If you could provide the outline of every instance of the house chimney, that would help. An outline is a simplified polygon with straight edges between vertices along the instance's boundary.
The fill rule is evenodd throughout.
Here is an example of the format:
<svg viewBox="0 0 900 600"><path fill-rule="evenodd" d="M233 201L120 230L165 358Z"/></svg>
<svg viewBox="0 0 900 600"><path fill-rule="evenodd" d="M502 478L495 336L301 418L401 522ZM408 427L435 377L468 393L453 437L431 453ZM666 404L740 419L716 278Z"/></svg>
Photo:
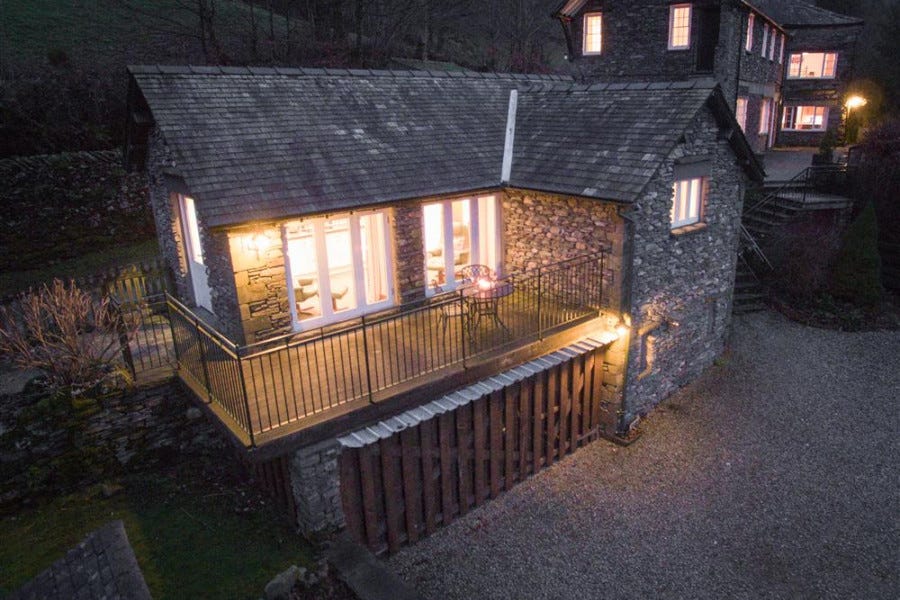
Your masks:
<svg viewBox="0 0 900 600"><path fill-rule="evenodd" d="M505 184L509 182L511 176L515 131L518 91L514 89L510 91L507 122L506 129L504 151L502 164L501 183Z"/></svg>

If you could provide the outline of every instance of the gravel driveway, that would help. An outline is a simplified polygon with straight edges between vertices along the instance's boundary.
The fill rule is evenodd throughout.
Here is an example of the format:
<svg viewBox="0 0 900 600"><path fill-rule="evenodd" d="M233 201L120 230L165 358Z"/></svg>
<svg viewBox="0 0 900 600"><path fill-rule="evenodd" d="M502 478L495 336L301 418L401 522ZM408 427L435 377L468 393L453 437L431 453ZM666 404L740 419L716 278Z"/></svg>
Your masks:
<svg viewBox="0 0 900 600"><path fill-rule="evenodd" d="M605 442L596 442L420 543L388 559L389 566L426 597L436 600L491 598L535 599L540 598L900 598L900 471L900 332L846 333L801 327L769 312L737 318L726 360L653 412L642 439L626 450Z"/></svg>

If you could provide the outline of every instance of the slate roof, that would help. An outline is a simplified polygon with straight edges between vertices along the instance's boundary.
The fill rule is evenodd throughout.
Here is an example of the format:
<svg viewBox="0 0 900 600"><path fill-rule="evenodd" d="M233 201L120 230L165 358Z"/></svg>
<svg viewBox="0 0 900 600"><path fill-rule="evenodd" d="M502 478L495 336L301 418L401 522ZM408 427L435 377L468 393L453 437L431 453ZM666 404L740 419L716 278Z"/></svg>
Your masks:
<svg viewBox="0 0 900 600"><path fill-rule="evenodd" d="M110 522L90 534L81 542L31 581L8 596L8 600L150 600L152 599L130 544L122 520Z"/></svg>
<svg viewBox="0 0 900 600"><path fill-rule="evenodd" d="M572 86L567 90L528 91L520 96L510 186L629 202L643 189L715 88L712 79L671 83L596 84L589 87Z"/></svg>
<svg viewBox="0 0 900 600"><path fill-rule="evenodd" d="M175 157L178 174L184 178L207 225L214 227L377 205L403 200L502 187L501 174L510 90L520 91L510 186L628 202L633 201L715 89L714 81L576 85L557 77L436 72L394 72L200 68L131 67L131 73Z"/></svg>
<svg viewBox="0 0 900 600"><path fill-rule="evenodd" d="M831 26L862 25L863 21L857 18L837 13L817 6L803 0L747 0L747 3L756 8L782 25L787 27L794 26Z"/></svg>

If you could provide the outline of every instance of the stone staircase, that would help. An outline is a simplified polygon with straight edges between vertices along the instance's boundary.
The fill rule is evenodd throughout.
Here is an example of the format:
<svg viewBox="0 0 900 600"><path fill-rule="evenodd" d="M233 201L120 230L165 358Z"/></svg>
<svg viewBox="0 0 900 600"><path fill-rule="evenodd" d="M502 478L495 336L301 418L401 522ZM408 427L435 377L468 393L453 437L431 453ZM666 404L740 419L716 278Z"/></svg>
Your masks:
<svg viewBox="0 0 900 600"><path fill-rule="evenodd" d="M768 181L764 184L762 198L745 205L742 218L742 228L733 305L733 312L740 314L765 309L764 299L766 295L759 276L772 268L762 248L773 233L805 212L823 210L845 210L852 206L851 198L830 192L845 189L847 181L847 166L823 166L804 169L789 181Z"/></svg>

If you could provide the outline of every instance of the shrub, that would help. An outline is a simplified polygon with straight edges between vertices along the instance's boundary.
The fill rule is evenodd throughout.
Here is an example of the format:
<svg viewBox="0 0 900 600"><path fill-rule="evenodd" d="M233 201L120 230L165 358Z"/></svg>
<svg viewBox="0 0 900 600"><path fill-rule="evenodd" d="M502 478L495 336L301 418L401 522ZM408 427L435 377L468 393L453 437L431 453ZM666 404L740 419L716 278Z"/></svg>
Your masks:
<svg viewBox="0 0 900 600"><path fill-rule="evenodd" d="M774 288L785 298L803 303L810 302L827 289L831 267L840 244L839 236L830 221L816 218L809 218L785 229L781 235L767 244L765 251L776 268L770 279Z"/></svg>
<svg viewBox="0 0 900 600"><path fill-rule="evenodd" d="M882 297L880 278L880 260L877 244L878 235L875 210L872 202L868 202L865 207L848 229L844 236L843 243L836 260L831 276L831 292L836 297L863 306L875 305Z"/></svg>
<svg viewBox="0 0 900 600"><path fill-rule="evenodd" d="M128 372L121 363L120 336L129 334L128 327L120 320L107 299L97 300L71 282L67 285L57 279L50 284L21 295L17 303L19 310L15 311L8 307L0 307L0 355L6 355L22 368L39 369L45 374L47 386L51 392L64 391L73 399L102 387L130 381Z"/></svg>

